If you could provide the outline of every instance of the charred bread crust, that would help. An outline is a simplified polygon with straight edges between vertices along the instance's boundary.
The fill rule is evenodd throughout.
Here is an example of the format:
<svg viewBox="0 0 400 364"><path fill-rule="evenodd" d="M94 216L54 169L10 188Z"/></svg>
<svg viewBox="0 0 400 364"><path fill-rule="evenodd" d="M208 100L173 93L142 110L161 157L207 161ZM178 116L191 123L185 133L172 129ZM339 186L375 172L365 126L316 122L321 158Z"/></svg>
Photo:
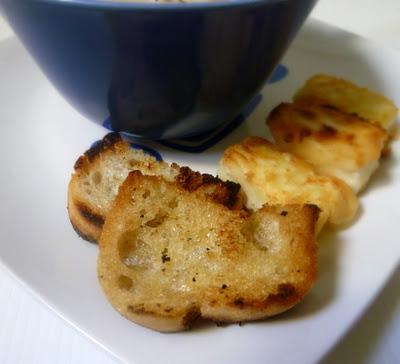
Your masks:
<svg viewBox="0 0 400 364"><path fill-rule="evenodd" d="M175 179L178 184L184 189L190 192L195 191L203 187L212 187L209 196L215 201L229 208L230 209L241 208L240 188L241 188L239 184L229 181L223 181L217 177L211 175L193 171L188 167L180 167L179 172Z"/></svg>
<svg viewBox="0 0 400 364"><path fill-rule="evenodd" d="M103 225L105 220L104 217L93 212L90 208L83 204L79 202L75 203L75 208L76 206L77 210L83 219L84 219L89 223L94 225L100 228L102 228Z"/></svg>
<svg viewBox="0 0 400 364"><path fill-rule="evenodd" d="M74 170L77 172L81 170L88 164L92 162L107 150L112 149L119 143L123 142L123 140L119 134L115 132L108 134L101 140L96 143L90 148L86 151L85 151L83 155L78 158L74 165Z"/></svg>
<svg viewBox="0 0 400 364"><path fill-rule="evenodd" d="M86 205L79 201L76 201L73 196L72 186L73 182L71 181L69 185L68 194L68 200L67 209L70 221L73 228L78 235L83 239L87 241L92 243L96 243L100 237L102 229L104 222L104 218L101 216L92 212Z"/></svg>
<svg viewBox="0 0 400 364"><path fill-rule="evenodd" d="M72 220L70 219L71 224L74 230L77 234L80 237L90 243L97 244L97 239L91 235L85 234L80 230L78 228Z"/></svg>

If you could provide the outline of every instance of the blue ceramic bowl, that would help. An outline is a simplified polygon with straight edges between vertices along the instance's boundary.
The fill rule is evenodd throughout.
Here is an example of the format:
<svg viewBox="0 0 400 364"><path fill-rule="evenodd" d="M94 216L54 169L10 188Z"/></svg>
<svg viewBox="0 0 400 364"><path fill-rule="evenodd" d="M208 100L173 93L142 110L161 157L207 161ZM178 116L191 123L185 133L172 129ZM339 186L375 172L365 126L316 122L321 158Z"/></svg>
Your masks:
<svg viewBox="0 0 400 364"><path fill-rule="evenodd" d="M101 123L109 117L113 129L151 138L163 139L188 136L209 131L230 119L255 95L272 72L317 0L224 0L212 3L131 3L102 0L0 0L1 9L16 33L47 76L71 104L93 121Z"/></svg>

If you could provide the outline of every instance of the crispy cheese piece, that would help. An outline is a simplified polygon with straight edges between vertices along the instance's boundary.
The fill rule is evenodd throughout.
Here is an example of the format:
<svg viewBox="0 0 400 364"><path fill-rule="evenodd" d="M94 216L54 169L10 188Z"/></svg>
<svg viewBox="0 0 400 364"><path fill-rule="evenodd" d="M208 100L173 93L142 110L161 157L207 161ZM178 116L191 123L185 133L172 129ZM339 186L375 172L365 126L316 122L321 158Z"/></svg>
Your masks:
<svg viewBox="0 0 400 364"><path fill-rule="evenodd" d="M348 224L353 218L358 208L358 200L349 186L337 178L317 175L312 166L294 155L283 151L279 148L266 140L259 137L249 137L239 144L233 145L226 150L220 162L219 177L223 179L234 181L240 184L247 198L246 206L251 209L258 209L266 203L273 204L283 204L304 203L317 205L321 210L317 226L318 233L326 222L335 225Z"/></svg>
<svg viewBox="0 0 400 364"><path fill-rule="evenodd" d="M283 103L274 109L267 118L267 124L277 144L285 150L295 154L311 164L318 174L334 176L343 180L357 193L364 187L377 167L388 136L387 132L379 126L367 122L353 115L340 112L334 109L317 106L309 106Z"/></svg>
<svg viewBox="0 0 400 364"><path fill-rule="evenodd" d="M307 105L314 104L328 106L339 109L341 111L351 114L355 114L362 118L374 123L387 130L391 129L394 124L397 117L398 110L396 106L393 102L382 95L368 90L368 89L360 87L346 80L338 78L328 75L320 74L309 79L306 83L295 95L293 99L295 103Z"/></svg>

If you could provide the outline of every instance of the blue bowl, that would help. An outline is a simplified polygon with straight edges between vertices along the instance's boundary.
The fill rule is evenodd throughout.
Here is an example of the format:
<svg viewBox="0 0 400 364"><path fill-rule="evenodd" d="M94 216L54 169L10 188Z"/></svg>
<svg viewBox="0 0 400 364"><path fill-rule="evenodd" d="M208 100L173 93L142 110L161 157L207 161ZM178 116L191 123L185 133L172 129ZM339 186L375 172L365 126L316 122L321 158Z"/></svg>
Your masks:
<svg viewBox="0 0 400 364"><path fill-rule="evenodd" d="M127 3L103 0L0 0L0 7L12 27L46 75L72 105L91 120L100 123L109 118L113 129L151 138L164 139L189 136L210 131L233 117L259 90L270 75L317 0L226 0L210 3Z"/></svg>

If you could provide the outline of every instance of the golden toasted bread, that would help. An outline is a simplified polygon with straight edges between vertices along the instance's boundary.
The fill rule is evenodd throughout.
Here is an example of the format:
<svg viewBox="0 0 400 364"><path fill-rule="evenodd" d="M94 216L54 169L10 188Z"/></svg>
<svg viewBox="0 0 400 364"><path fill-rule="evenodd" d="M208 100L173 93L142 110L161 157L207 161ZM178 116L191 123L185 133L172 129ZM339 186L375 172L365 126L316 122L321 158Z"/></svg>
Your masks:
<svg viewBox="0 0 400 364"><path fill-rule="evenodd" d="M116 133L109 133L101 141L84 153L75 164L68 189L68 211L71 222L77 232L85 239L94 242L99 240L105 219L113 201L118 192L119 187L130 171L138 170L147 175L160 175L171 181L176 181L184 188L190 190L199 190L211 198L224 204L230 208L240 208L243 204L239 194L240 186L234 183L222 181L210 175L193 172L187 167L180 167L175 164L170 165L164 162L160 162L151 156L140 150L132 149L129 143L125 141Z"/></svg>
<svg viewBox="0 0 400 364"><path fill-rule="evenodd" d="M286 151L293 153L311 164L318 174L334 176L343 180L357 193L365 186L372 174L378 166L381 155L388 137L388 133L380 127L350 114L343 113L331 108L309 105L303 105L283 103L274 109L267 118L267 124L277 144Z"/></svg>
<svg viewBox="0 0 400 364"><path fill-rule="evenodd" d="M111 209L107 215L99 245L98 276L100 284L108 300L117 311L133 322L163 332L185 330L199 317L221 322L237 322L260 319L283 312L301 301L315 281L317 265L316 246L314 230L319 208L309 205L265 206L253 213L243 210L232 210L197 190L189 191L177 182L171 182L157 176L146 176L136 171L130 173L122 185Z"/></svg>
<svg viewBox="0 0 400 364"><path fill-rule="evenodd" d="M335 177L317 175L312 166L294 155L283 151L277 146L260 137L251 137L246 139L241 143L230 147L225 151L220 163L219 176L223 179L234 181L240 184L247 197L246 206L251 209L257 209L266 203L273 204L315 204L321 209L316 231L320 231L326 222L336 225L348 224L353 218L358 208L358 200L349 186Z"/></svg>
<svg viewBox="0 0 400 364"><path fill-rule="evenodd" d="M393 102L382 95L368 90L368 89L357 86L349 81L328 75L321 74L310 78L302 88L294 95L294 102L305 105L315 104L319 105L328 106L350 114L354 114L364 119L374 123L387 130L391 129L394 124L397 117L398 110L396 106Z"/></svg>

